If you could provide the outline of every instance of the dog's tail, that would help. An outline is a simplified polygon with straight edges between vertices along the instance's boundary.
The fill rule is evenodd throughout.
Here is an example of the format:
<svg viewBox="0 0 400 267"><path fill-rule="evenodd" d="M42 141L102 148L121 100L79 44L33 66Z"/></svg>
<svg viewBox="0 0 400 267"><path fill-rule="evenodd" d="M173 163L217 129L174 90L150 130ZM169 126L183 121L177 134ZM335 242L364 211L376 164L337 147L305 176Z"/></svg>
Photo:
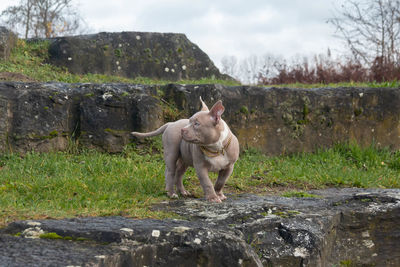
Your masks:
<svg viewBox="0 0 400 267"><path fill-rule="evenodd" d="M165 124L156 130L151 132L144 133L136 132L131 132L132 135L140 138L156 136L162 134L169 125L171 123L167 123Z"/></svg>

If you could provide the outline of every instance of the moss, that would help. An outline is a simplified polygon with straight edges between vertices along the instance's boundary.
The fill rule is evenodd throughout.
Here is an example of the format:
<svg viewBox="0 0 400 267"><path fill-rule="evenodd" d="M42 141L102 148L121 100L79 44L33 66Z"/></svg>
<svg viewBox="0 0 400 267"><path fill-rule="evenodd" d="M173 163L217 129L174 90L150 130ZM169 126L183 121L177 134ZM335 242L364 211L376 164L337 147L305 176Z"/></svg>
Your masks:
<svg viewBox="0 0 400 267"><path fill-rule="evenodd" d="M282 194L283 197L296 198L320 198L320 196L316 195L301 191L290 191L292 192L287 192Z"/></svg>
<svg viewBox="0 0 400 267"><path fill-rule="evenodd" d="M39 237L43 239L62 239L64 238L56 233L52 232L48 233L45 233L40 235Z"/></svg>
<svg viewBox="0 0 400 267"><path fill-rule="evenodd" d="M56 130L50 131L48 135L39 135L35 133L28 134L28 138L34 139L38 139L42 140L51 139L59 136L59 132Z"/></svg>
<svg viewBox="0 0 400 267"><path fill-rule="evenodd" d="M340 262L340 266L343 267L348 267L355 266L351 260L343 260L341 261Z"/></svg>
<svg viewBox="0 0 400 267"><path fill-rule="evenodd" d="M246 106L242 106L240 109L240 113L247 115L249 114L249 111L247 107Z"/></svg>
<svg viewBox="0 0 400 267"><path fill-rule="evenodd" d="M303 109L303 116L305 119L310 112L309 108L307 104L304 104Z"/></svg>
<svg viewBox="0 0 400 267"><path fill-rule="evenodd" d="M305 125L309 123L309 120L305 119L301 119L303 120L299 120L298 119L297 124L301 125Z"/></svg>
<svg viewBox="0 0 400 267"><path fill-rule="evenodd" d="M361 115L363 112L363 108L359 107L361 108L358 108L354 109L354 114L356 117Z"/></svg>
<svg viewBox="0 0 400 267"><path fill-rule="evenodd" d="M288 218L289 217L285 212L281 211L274 213L273 214L282 218Z"/></svg>
<svg viewBox="0 0 400 267"><path fill-rule="evenodd" d="M53 138L58 136L58 131L55 130L49 133L50 138Z"/></svg>
<svg viewBox="0 0 400 267"><path fill-rule="evenodd" d="M48 232L50 233L45 233L40 235L39 237L43 239L56 239L70 241L77 241L79 242L90 241L90 239L82 237L63 236L61 236L54 232Z"/></svg>
<svg viewBox="0 0 400 267"><path fill-rule="evenodd" d="M295 216L293 215L298 215L301 213L299 211L293 210L289 210L288 209L287 214Z"/></svg>
<svg viewBox="0 0 400 267"><path fill-rule="evenodd" d="M94 93L93 92L85 94L85 97L90 97L94 96Z"/></svg>
<svg viewBox="0 0 400 267"><path fill-rule="evenodd" d="M120 49L116 49L115 48L114 53L115 56L120 58L121 56L122 58L122 50Z"/></svg>

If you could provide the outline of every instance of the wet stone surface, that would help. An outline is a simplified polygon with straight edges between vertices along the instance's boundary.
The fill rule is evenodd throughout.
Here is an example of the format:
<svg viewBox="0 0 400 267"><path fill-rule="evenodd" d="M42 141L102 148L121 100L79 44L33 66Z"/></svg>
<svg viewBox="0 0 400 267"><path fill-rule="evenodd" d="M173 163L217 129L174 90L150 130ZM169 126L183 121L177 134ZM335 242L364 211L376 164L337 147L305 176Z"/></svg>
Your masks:
<svg viewBox="0 0 400 267"><path fill-rule="evenodd" d="M0 236L0 261L8 266L189 266L328 266L344 264L355 266L400 266L400 258L400 228L398 222L400 218L400 190L356 189L329 189L310 192L318 197L310 198L291 198L249 195L231 196L226 202L219 204L208 203L201 199L192 199L172 201L159 204L155 208L177 213L181 220L137 220L121 217L80 218L60 220L22 221L12 223L2 230Z"/></svg>

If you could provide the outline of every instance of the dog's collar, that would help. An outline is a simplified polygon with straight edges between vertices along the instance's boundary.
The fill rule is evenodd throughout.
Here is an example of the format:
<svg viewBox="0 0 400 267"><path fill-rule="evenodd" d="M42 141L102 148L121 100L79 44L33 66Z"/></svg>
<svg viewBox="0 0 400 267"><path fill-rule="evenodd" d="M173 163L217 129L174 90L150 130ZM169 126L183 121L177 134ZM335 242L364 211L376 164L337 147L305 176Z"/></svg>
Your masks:
<svg viewBox="0 0 400 267"><path fill-rule="evenodd" d="M216 157L220 155L225 155L225 152L226 150L229 146L231 142L233 136L231 133L227 141L227 143L221 148L223 149L217 150L212 150L206 146L199 146L204 155L208 157Z"/></svg>

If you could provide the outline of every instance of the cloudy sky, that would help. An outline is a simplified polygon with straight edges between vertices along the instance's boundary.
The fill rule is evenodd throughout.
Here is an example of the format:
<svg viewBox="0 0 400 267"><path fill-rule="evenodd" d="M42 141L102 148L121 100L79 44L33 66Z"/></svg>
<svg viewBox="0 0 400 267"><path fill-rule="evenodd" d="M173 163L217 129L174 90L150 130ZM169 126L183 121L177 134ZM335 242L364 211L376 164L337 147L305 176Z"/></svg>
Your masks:
<svg viewBox="0 0 400 267"><path fill-rule="evenodd" d="M326 22L333 14L334 6L338 6L340 1L336 0L197 0L116 0L110 1L88 0L74 0L75 5L86 22L90 32L111 31L140 31L185 33L187 37L209 55L216 65L220 66L221 57L233 55L240 59L254 55L263 55L268 53L289 57L297 55L309 55L317 53L326 53L328 47L334 52L342 50L343 44L339 39L334 37L334 27ZM8 5L15 5L16 0L0 0L0 10L4 10Z"/></svg>

